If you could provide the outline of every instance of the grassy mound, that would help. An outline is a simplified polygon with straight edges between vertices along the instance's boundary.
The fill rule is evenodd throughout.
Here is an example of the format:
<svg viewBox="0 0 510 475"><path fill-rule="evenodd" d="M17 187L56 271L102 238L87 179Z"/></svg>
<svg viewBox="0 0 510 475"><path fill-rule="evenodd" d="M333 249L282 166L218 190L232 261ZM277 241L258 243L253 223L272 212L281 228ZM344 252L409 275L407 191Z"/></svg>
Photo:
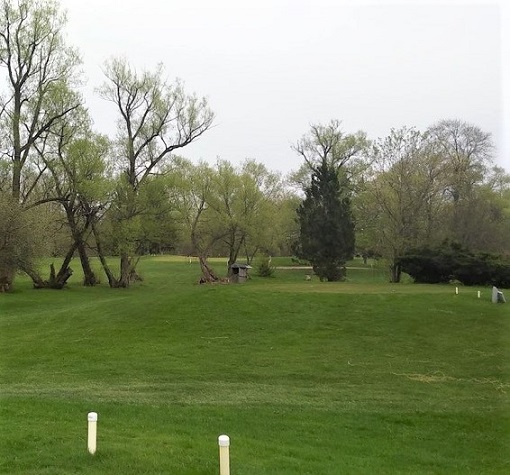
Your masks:
<svg viewBox="0 0 510 475"><path fill-rule="evenodd" d="M79 274L64 291L31 290L28 281L19 280L16 292L0 295L0 429L0 472L12 474L213 474L218 472L217 437L223 433L230 435L232 474L439 473L510 473L508 420L510 312L508 306L490 304L490 289L462 288L457 296L452 286L388 285L380 269L353 265L344 284L306 281L304 269L278 269L272 279L253 278L243 285L197 285L200 267L184 258L152 257L140 263L145 280L129 290L81 287ZM98 411L98 453L92 458L86 452L86 413ZM219 271L224 262L213 262Z"/></svg>

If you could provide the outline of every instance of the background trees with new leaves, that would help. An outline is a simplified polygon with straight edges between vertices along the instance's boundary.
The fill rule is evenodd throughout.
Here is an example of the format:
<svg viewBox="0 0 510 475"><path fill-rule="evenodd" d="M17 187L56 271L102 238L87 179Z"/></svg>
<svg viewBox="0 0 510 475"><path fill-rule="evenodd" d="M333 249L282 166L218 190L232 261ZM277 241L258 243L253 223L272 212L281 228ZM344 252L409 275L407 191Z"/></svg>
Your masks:
<svg viewBox="0 0 510 475"><path fill-rule="evenodd" d="M293 148L305 163L294 176L302 188L296 193L281 177L252 159L237 165L218 159L215 164L195 163L176 156L210 129L214 116L205 99L186 93L181 81L167 82L163 67L138 71L125 59L113 58L104 65L105 80L97 92L118 111L117 135L109 138L95 131L80 94L80 57L75 49L67 45L64 37L65 17L56 1L0 0L0 280L3 290L10 288L17 271L26 271L37 287L62 287L71 273L72 257L78 257L88 286L100 280L90 262L90 254L98 255L111 287L127 287L136 276L136 264L143 253L176 252L199 255L204 274L214 275L206 260L211 256L228 256L228 266L216 274L227 274L235 260L251 261L256 254L290 254L291 244L301 232L301 255L331 268L324 273L324 278L337 278L346 259L352 255L353 227L355 222L356 251L381 256L389 268L391 281L400 280L399 257L413 247L437 245L448 239L474 252L509 253L510 217L510 178L504 170L493 166L494 147L489 133L460 120L443 120L422 131L404 127L370 144L363 132L345 134L337 121L312 126ZM61 265L53 268L48 279L43 276L37 258L50 255L59 256ZM111 256L119 257L119 269L113 268Z"/></svg>
<svg viewBox="0 0 510 475"><path fill-rule="evenodd" d="M44 141L57 121L64 118L81 104L81 97L70 92L79 77L77 70L80 60L76 51L65 44L63 32L66 17L60 11L57 3L49 0L41 2L3 0L0 4L0 73L4 82L0 98L0 132L2 136L1 162L10 182L9 190L3 189L12 196L11 206L18 207L20 213L37 191L39 183L46 169L38 160L36 146ZM9 240L11 248L8 252L13 256L20 255L18 247L23 241L37 241L42 238L33 234L34 227L27 226L17 240ZM12 281L16 270L28 266L28 261L10 260L8 266L0 269L0 278Z"/></svg>
<svg viewBox="0 0 510 475"><path fill-rule="evenodd" d="M503 198L508 187L508 176L500 169L492 167L492 144L490 136L471 124L456 120L442 121L433 125L423 132L413 129L404 128L392 130L389 136L375 142L369 153L370 168L366 170L359 193L355 196L355 208L359 234L364 246L387 261L390 274L390 281L397 283L400 279L399 258L410 249L422 246L436 246L448 239L470 250L503 253L510 251L506 236L510 229L509 203Z"/></svg>
<svg viewBox="0 0 510 475"><path fill-rule="evenodd" d="M238 258L250 262L257 253L275 254L286 242L293 226L294 208L289 206L285 210L285 205L290 198L285 194L281 179L262 165L252 161L247 161L237 168L225 161L218 161L214 167L204 163L195 165L186 160L178 159L167 171L167 179L170 185L171 202L175 204L181 232L181 248L199 257L204 279L208 281L218 280L220 273L212 270L208 263L208 257L215 255L229 257L225 274L229 275L231 266Z"/></svg>
<svg viewBox="0 0 510 475"><path fill-rule="evenodd" d="M143 206L140 200L141 187L146 183L150 175L158 171L158 166L175 151L184 147L199 137L211 127L214 116L205 99L186 94L180 82L168 83L164 77L162 65L154 71L138 72L128 64L127 60L114 58L106 63L104 70L106 80L98 91L104 99L113 103L119 115L117 140L115 144L116 166L118 173L115 197L110 209L111 219L114 224L120 258L120 270L116 277L103 256L101 260L110 285L114 287L127 287L135 272L137 257L140 253L138 246L141 223L140 218L143 213ZM100 241L99 231L96 227L96 238Z"/></svg>

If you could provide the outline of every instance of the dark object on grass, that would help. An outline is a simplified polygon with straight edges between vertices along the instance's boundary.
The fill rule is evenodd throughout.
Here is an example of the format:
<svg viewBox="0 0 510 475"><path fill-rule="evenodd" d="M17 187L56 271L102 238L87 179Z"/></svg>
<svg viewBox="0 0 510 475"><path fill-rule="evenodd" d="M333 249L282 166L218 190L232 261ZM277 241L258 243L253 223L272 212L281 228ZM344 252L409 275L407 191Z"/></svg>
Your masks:
<svg viewBox="0 0 510 475"><path fill-rule="evenodd" d="M510 286L510 263L501 256L493 255L486 253L475 253L468 250L456 243L445 242L440 246L432 248L425 247L410 250L398 260L403 270L407 273L418 283L446 283L452 280L457 280L466 286L479 285L492 285L505 288Z"/></svg>
<svg viewBox="0 0 510 475"><path fill-rule="evenodd" d="M252 268L252 267L246 264L241 264L235 263L231 266L232 272L232 274L230 278L230 281L234 283L241 283L245 282L248 278L248 270Z"/></svg>

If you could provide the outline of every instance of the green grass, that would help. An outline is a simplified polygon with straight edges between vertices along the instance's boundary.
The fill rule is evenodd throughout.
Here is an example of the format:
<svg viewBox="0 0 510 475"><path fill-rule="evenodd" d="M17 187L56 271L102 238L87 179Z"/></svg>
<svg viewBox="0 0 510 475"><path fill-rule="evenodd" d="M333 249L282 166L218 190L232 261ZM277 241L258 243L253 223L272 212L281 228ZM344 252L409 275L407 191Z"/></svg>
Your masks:
<svg viewBox="0 0 510 475"><path fill-rule="evenodd" d="M128 290L110 290L105 286L82 288L77 274L64 291L31 290L28 281L19 278L15 293L0 295L0 474L218 474L217 436L223 433L230 435L232 474L267 474L414 473L475 474L510 473L508 418L510 307L490 304L490 289L461 287L457 296L453 286L389 285L381 268L350 269L346 283L305 282L305 269L277 270L273 278L254 278L244 285L197 285L199 265L184 258L159 257L142 260L140 269L146 281ZM86 413L98 411L98 453L93 458L86 453ZM220 271L225 261L213 261Z"/></svg>

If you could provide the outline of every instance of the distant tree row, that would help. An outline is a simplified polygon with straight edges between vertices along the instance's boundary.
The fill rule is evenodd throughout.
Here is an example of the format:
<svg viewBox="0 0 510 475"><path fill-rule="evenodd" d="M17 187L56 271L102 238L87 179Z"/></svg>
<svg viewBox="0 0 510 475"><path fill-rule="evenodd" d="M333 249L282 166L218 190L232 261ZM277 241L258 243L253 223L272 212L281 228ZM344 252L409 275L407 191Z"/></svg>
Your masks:
<svg viewBox="0 0 510 475"><path fill-rule="evenodd" d="M510 255L510 176L501 168L493 165L494 147L490 135L475 126L459 120L443 120L422 132L412 128L393 129L388 137L371 142L361 133L349 135L343 133L339 122L333 121L327 126L314 126L298 145L297 150L305 159L305 165L294 176L294 181L301 183L307 194L306 203L317 179L317 160L311 162L306 152L311 150L320 163L328 163L337 168L338 182L343 184L337 195L351 198L356 234L355 251L365 256L377 256L388 262L391 282L400 282L402 268L400 258L410 249L427 246L436 247L447 239L469 250L495 253L504 257ZM301 243L311 235L304 227L301 219ZM317 226L315 236L327 234L331 228ZM345 227L354 226L347 221ZM338 241L344 240L340 232ZM349 244L345 249L353 249Z"/></svg>
<svg viewBox="0 0 510 475"><path fill-rule="evenodd" d="M86 246L91 235L95 238L95 251L99 256L111 287L127 287L136 274L136 245L140 218L144 213L143 188L162 163L175 151L188 145L211 127L214 116L205 100L186 94L180 83L170 84L164 80L162 68L140 73L131 68L125 60L113 59L104 66L105 82L99 89L100 96L114 104L119 114L117 137L113 140L94 133L82 98L78 92L80 59L77 52L65 44L63 31L65 19L56 2L49 0L39 2L3 0L0 4L0 63L5 81L0 108L0 127L2 152L0 166L0 192L9 212L2 218L6 231L0 251L0 281L4 289L10 287L17 271L22 270L31 276L36 287L62 287L71 274L69 263L75 252L79 253L87 285L94 285L96 278L88 261ZM35 233L27 209L40 208L37 221L41 222L42 206L49 203L58 204L72 238L63 264L57 273L52 267L49 279L41 278L31 257L44 252L45 236ZM100 224L106 215L115 228L116 247L120 260L118 273L113 271L103 252L106 245Z"/></svg>
<svg viewBox="0 0 510 475"><path fill-rule="evenodd" d="M492 166L493 148L490 135L462 121L443 121L422 132L412 129L393 130L387 138L371 142L364 133L345 134L339 121L314 126L293 147L304 164L288 181L253 160L238 166L219 160L213 165L192 162L180 157L185 147L202 136L213 124L214 116L205 99L186 93L181 82L167 83L162 66L152 71L136 71L125 59L110 59L104 66L105 79L97 92L116 109L118 118L115 138L96 133L80 92L79 53L64 42L65 17L54 0L0 0L0 74L3 84L0 90L0 290L10 290L18 271L28 274L36 287L62 288L72 274L71 259L78 256L86 285L95 285L99 281L89 256L97 256L110 287L126 287L139 278L137 267L140 256L148 253L177 252L198 256L204 280L213 281L219 278L207 258L225 254L228 258L227 274L240 255L250 262L258 252L270 255L294 252L310 260L319 275L328 280L343 279L345 262L355 253L380 256L388 262L392 282L400 280L400 258L408 249L434 245L448 238L473 251L509 252L510 218L510 180L503 170ZM41 274L37 258L50 255L62 257L59 267L51 266L47 277Z"/></svg>

